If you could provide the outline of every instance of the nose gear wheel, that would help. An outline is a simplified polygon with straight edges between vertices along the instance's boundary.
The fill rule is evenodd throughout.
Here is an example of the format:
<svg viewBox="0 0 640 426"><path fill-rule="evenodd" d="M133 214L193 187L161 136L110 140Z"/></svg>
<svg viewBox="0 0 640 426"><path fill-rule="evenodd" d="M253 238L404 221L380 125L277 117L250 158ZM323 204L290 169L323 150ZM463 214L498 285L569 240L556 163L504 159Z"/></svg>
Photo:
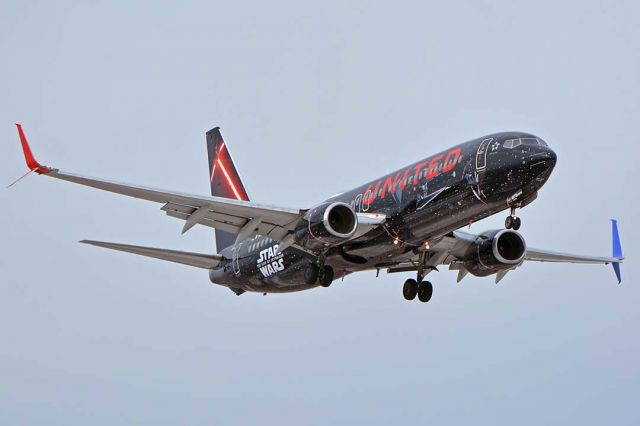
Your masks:
<svg viewBox="0 0 640 426"><path fill-rule="evenodd" d="M505 228L508 229L518 230L521 226L521 219L515 215L516 206L512 206L511 209L511 213L505 220Z"/></svg>

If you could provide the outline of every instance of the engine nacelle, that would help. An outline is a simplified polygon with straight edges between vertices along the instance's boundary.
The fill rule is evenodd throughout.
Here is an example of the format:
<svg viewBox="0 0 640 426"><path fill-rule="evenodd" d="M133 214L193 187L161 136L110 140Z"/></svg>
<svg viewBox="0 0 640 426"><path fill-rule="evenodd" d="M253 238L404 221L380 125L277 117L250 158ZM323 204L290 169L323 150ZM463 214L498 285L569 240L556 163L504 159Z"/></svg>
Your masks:
<svg viewBox="0 0 640 426"><path fill-rule="evenodd" d="M526 243L524 239L518 232L511 230L495 230L486 232L480 235L473 250L469 255L465 263L466 269L474 275L479 276L487 276L502 270L506 270L511 269L520 264L523 260L526 253Z"/></svg>
<svg viewBox="0 0 640 426"><path fill-rule="evenodd" d="M345 203L341 202L335 202L331 203L325 203L315 207L306 212L302 219L294 231L294 238L297 244L310 249L315 249L337 245L350 238L354 235L358 226L358 218L352 207Z"/></svg>

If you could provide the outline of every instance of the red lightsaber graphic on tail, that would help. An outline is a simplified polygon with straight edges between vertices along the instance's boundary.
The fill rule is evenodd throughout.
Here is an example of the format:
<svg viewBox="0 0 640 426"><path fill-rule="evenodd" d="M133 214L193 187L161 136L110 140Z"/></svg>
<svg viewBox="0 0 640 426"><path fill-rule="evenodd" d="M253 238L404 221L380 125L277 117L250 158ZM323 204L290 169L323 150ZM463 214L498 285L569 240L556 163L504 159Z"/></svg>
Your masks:
<svg viewBox="0 0 640 426"><path fill-rule="evenodd" d="M210 179L211 187L211 194L215 196L234 199L244 201L248 201L249 197L243 185L222 137L218 127L207 133L207 146L209 158Z"/></svg>

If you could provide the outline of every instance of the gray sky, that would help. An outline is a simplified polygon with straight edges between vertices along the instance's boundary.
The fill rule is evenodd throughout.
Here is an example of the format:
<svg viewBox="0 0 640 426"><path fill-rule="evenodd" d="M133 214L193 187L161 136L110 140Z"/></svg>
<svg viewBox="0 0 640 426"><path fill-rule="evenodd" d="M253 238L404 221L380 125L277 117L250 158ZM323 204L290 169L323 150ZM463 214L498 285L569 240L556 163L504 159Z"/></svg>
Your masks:
<svg viewBox="0 0 640 426"><path fill-rule="evenodd" d="M321 199L462 141L503 129L529 131L546 139L559 155L557 168L536 202L520 212L529 245L601 256L611 253L609 217L618 217L627 263L623 265L623 286L616 286L611 267L529 264L508 275L497 287L491 279L468 278L456 286L454 271L430 274L436 292L428 305L403 300L400 287L406 276L363 273L325 288L290 295L234 295L227 289L211 285L204 271L76 244L87 238L207 252L214 250L211 229L199 227L180 237L181 222L165 216L156 205L33 176L0 195L0 424L289 424L446 422L450 424L638 424L640 292L636 265L639 215L637 162L640 107L640 7L637 2L433 2L223 3L40 2L4 2L0 8L1 177L7 184L26 171L13 122L22 122L38 158L46 164L89 175L207 195L206 129L220 125L253 200L292 207L310 207ZM473 232L502 226L504 214L472 226Z"/></svg>

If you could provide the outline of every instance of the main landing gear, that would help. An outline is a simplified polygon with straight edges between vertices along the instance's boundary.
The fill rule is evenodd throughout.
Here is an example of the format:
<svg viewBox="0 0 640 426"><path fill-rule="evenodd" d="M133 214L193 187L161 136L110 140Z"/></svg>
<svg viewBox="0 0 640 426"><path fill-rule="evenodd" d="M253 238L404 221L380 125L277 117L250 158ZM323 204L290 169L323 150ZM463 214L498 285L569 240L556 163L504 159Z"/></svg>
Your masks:
<svg viewBox="0 0 640 426"><path fill-rule="evenodd" d="M424 251L420 253L416 279L407 279L404 284L403 289L403 295L406 300L414 300L417 294L419 300L424 303L428 302L431 298L433 294L433 287L430 281L423 281L425 268L427 268L428 252ZM429 268L438 271L434 266Z"/></svg>
<svg viewBox="0 0 640 426"><path fill-rule="evenodd" d="M304 274L304 280L306 284L311 285L315 284L317 282L324 287L329 287L334 279L334 272L332 267L328 265L320 265L316 263L309 263L305 269Z"/></svg>
<svg viewBox="0 0 640 426"><path fill-rule="evenodd" d="M510 215L506 218L505 223L505 228L510 229L517 230L520 228L521 224L521 219L515 215L516 206L512 206Z"/></svg>
<svg viewBox="0 0 640 426"><path fill-rule="evenodd" d="M403 289L403 295L406 300L414 300L417 294L419 300L424 303L428 302L431 298L433 294L433 287L430 281L418 281L414 279L407 279L404 284Z"/></svg>

